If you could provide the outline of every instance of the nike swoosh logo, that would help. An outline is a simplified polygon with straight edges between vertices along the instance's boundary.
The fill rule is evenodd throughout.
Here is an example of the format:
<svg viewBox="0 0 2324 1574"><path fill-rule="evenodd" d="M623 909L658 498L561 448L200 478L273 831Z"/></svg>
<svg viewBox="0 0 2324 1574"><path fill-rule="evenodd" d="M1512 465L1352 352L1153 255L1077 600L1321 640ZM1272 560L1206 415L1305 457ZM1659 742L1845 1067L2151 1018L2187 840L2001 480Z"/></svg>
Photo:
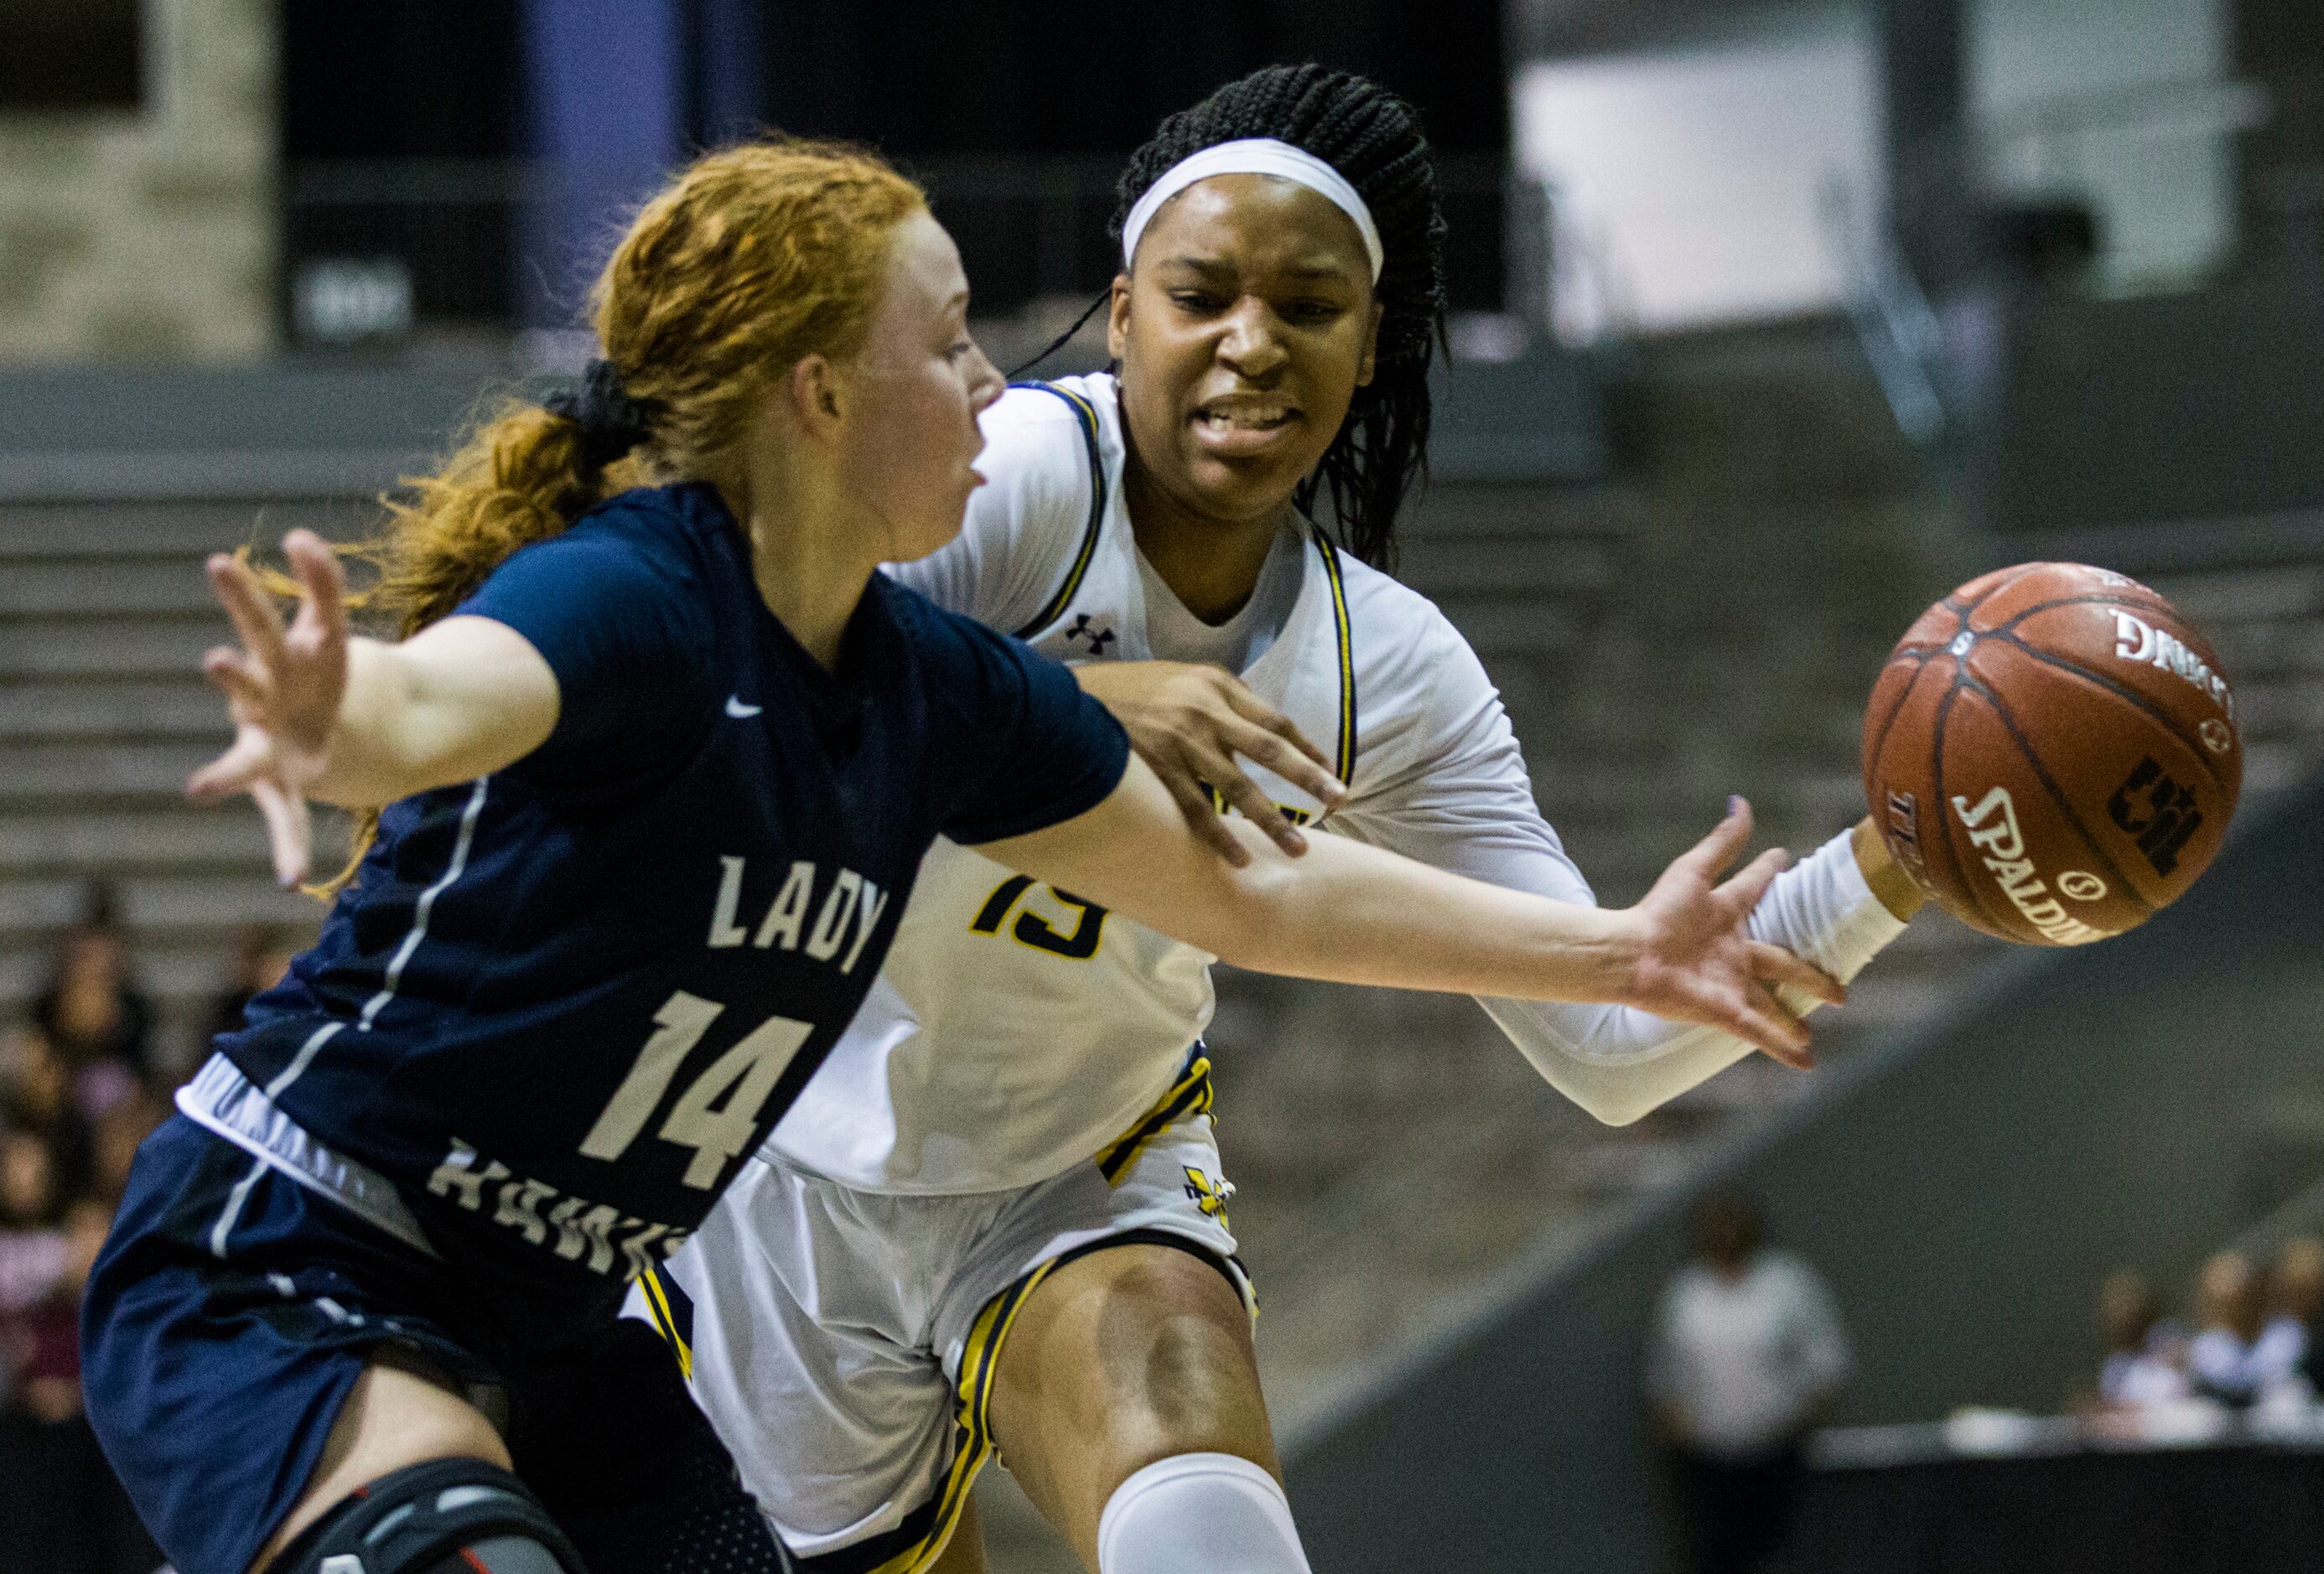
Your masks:
<svg viewBox="0 0 2324 1574"><path fill-rule="evenodd" d="M736 695L730 695L725 704L725 714L736 719L745 719L761 714L763 706L746 704Z"/></svg>

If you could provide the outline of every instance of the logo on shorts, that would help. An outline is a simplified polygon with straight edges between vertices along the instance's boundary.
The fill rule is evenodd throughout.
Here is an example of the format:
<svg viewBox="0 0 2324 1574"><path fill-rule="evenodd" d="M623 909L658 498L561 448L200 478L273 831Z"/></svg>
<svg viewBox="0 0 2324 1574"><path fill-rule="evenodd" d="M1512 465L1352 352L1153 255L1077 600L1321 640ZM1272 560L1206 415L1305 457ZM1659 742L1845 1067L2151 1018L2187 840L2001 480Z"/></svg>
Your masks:
<svg viewBox="0 0 2324 1574"><path fill-rule="evenodd" d="M2107 807L2116 826L2131 835L2158 875L2166 877L2174 871L2181 851L2204 820L2191 790L2169 777L2152 757L2144 757L2110 796Z"/></svg>
<svg viewBox="0 0 2324 1574"><path fill-rule="evenodd" d="M1195 1166L1183 1166L1186 1179L1185 1192L1204 1214L1225 1223L1225 1205L1236 1189L1222 1178L1215 1181Z"/></svg>

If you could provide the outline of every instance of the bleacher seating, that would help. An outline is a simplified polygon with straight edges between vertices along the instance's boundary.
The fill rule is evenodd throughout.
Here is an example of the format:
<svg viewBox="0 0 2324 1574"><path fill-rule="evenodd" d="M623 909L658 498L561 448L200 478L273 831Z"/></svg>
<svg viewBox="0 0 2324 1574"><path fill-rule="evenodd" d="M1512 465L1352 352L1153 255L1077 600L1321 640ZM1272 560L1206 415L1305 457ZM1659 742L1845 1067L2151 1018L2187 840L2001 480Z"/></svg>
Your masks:
<svg viewBox="0 0 2324 1574"><path fill-rule="evenodd" d="M316 902L272 886L260 824L246 805L208 810L184 801L183 781L227 736L223 704L199 676L201 652L230 633L202 575L203 557L300 524L346 530L355 512L352 500L303 502L74 503L0 508L0 1017L12 1012L41 986L51 933L76 916L85 876L101 874L117 883L141 978L161 1008L164 1060L186 1063L208 999L221 986L235 927L255 922L311 927L321 913Z"/></svg>

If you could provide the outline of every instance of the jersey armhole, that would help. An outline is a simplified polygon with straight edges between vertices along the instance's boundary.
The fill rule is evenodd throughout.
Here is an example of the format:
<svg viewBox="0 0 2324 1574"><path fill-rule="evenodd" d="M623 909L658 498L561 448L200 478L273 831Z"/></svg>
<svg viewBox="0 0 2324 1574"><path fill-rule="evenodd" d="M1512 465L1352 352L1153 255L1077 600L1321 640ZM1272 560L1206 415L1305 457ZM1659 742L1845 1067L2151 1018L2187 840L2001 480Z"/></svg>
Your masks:
<svg viewBox="0 0 2324 1574"><path fill-rule="evenodd" d="M1089 466L1091 499L1082 538L1062 582L1033 617L1011 631L1015 639L1028 640L1059 618L1080 588L1093 558L1104 519L1108 492L1096 409L1084 395L1054 383L1035 380L1010 384L1014 388L1042 391L1059 398L1071 409L1083 437Z"/></svg>

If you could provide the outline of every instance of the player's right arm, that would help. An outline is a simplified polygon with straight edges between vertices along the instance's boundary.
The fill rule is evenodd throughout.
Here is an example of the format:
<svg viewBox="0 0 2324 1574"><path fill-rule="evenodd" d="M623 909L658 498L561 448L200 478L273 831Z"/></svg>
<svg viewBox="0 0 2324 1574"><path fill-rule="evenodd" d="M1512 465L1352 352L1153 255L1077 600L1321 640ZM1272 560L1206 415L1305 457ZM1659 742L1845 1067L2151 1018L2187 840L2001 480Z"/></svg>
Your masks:
<svg viewBox="0 0 2324 1574"><path fill-rule="evenodd" d="M1711 835L1675 861L1637 907L1617 911L1553 899L1454 875L1341 837L1318 838L1302 858L1288 858L1245 821L1231 824L1250 855L1240 867L1218 858L1143 761L1132 757L1120 783L1095 808L1038 831L983 843L986 855L1246 968L1329 980L1535 999L1622 1003L1674 1021L1704 1024L1788 1059L1804 1053L1808 1030L1774 990L1786 985L1816 1000L1838 1000L1840 987L1786 951L1749 935L1748 915L1784 861L1771 851L1724 882L1719 877L1749 840L1751 817L1740 799Z"/></svg>
<svg viewBox="0 0 2324 1574"><path fill-rule="evenodd" d="M452 616L396 644L348 634L344 577L327 545L303 529L288 535L283 548L303 592L297 615L288 626L249 567L223 554L209 560L208 576L242 642L207 652L204 674L228 696L236 733L228 750L189 779L189 795L208 800L249 792L266 820L277 877L289 885L305 875L310 846L309 799L352 808L375 808L421 790L491 773L530 752L550 735L558 717L559 688L548 662L521 633L484 617Z"/></svg>

